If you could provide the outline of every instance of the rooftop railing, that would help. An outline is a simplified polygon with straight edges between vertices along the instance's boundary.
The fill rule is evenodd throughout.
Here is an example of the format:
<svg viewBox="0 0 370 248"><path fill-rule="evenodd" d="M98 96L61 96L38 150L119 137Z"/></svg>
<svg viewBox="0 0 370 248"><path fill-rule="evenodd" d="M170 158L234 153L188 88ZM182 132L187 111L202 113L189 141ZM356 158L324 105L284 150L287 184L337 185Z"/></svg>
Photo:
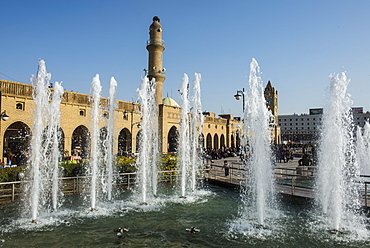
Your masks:
<svg viewBox="0 0 370 248"><path fill-rule="evenodd" d="M160 39L151 39L147 40L147 45L160 45L164 46L165 43L164 40Z"/></svg>

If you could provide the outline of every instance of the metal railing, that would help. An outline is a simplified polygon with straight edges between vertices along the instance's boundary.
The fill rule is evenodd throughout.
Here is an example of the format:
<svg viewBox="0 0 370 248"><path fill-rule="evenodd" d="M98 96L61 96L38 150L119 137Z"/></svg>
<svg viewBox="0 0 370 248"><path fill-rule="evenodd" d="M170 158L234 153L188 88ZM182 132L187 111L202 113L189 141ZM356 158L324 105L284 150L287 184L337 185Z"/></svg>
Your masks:
<svg viewBox="0 0 370 248"><path fill-rule="evenodd" d="M160 39L151 39L147 40L147 45L153 45L151 44L158 45L158 44L164 46L165 43L164 40Z"/></svg>
<svg viewBox="0 0 370 248"><path fill-rule="evenodd" d="M309 196L309 192L313 192L314 187L313 185L316 169L312 166L297 168L293 167L275 167L275 179L278 186L284 187L287 191L281 192L294 195L300 195L305 197ZM203 175L205 179L211 179L219 182L237 186L245 186L247 171L242 167L242 163L235 162L230 164L229 175L225 176L223 166L215 165L205 169ZM62 191L64 195L81 194L90 193L90 180L91 176L79 176L77 177L67 177L59 178ZM17 181L15 182L8 182L0 183L0 204L5 203L13 202L21 200L24 188L27 181ZM136 173L120 173L114 175L115 182L113 187L120 188L130 188L136 186ZM177 182L179 175L179 170L173 170L169 171L158 171L158 183L168 183L173 184ZM370 181L365 181L365 179L370 178L368 175L360 175L364 180L357 181L361 186L361 192L364 202L364 206L370 207Z"/></svg>
<svg viewBox="0 0 370 248"><path fill-rule="evenodd" d="M23 188L21 188L24 182L20 181L16 181L18 182L8 182L0 183L0 203L13 202L19 199L21 195L22 189Z"/></svg>
<svg viewBox="0 0 370 248"><path fill-rule="evenodd" d="M61 191L65 195L81 194L90 193L90 181L92 176L78 176L76 177L67 177L59 178ZM18 201L22 199L23 192L27 181L17 181L15 182L6 182L0 183L0 204L8 203ZM133 173L121 173L113 175L114 181L114 186L116 189L123 188L130 188L136 186L136 180L137 172ZM171 170L169 171L158 171L158 183L168 183L172 184L177 181L179 170Z"/></svg>
<svg viewBox="0 0 370 248"><path fill-rule="evenodd" d="M276 188L277 192L309 198L314 198L314 186L316 174L316 166L285 166L283 167L274 167L275 174ZM219 165L212 165L211 168L205 170L204 174L206 179L237 186L246 186L247 182L247 170L243 169L241 163L231 163L230 171L228 176L225 176L223 167ZM369 207L370 205L370 181L358 180L359 187L364 206ZM362 178L370 178L370 176L359 176Z"/></svg>

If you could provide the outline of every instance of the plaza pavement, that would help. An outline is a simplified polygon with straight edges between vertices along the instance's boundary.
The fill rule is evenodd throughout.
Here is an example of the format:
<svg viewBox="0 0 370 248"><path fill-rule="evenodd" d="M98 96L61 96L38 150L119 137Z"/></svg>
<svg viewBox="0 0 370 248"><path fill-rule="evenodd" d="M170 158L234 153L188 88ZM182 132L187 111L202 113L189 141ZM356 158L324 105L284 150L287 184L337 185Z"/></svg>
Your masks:
<svg viewBox="0 0 370 248"><path fill-rule="evenodd" d="M301 158L296 158L286 163L275 163L275 177L278 182L280 182L276 184L276 191L279 193L291 195L308 198L313 198L313 190L308 187L302 187L298 186L296 182L299 180L303 180L312 178L313 171L309 171L308 167L298 167L298 160ZM238 188L246 183L245 174L242 168L243 168L243 163L239 157L230 157L223 159L213 160L212 166L208 173L205 173L205 177L209 182L214 183L221 184L225 186ZM223 168L223 164L226 159L230 166L230 171L229 176L225 176ZM304 171L300 171L301 168Z"/></svg>

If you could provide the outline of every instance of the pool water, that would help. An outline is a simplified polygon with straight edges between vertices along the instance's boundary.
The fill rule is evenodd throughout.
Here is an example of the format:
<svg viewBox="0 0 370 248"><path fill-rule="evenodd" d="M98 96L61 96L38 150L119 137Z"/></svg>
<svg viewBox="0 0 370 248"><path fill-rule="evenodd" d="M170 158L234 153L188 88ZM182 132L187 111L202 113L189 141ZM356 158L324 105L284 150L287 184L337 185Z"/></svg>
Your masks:
<svg viewBox="0 0 370 248"><path fill-rule="evenodd" d="M161 188L158 198L147 204L142 204L135 200L135 193L129 190L120 192L115 201L106 203L99 203L96 211L90 211L82 196L67 196L62 207L56 213L46 213L42 214L37 224L30 223L30 218L21 216L19 203L4 205L0 206L0 241L0 247L337 247L369 247L369 222L363 235L346 232L333 234L326 230L319 217L314 217L315 206L311 200L288 197L280 197L279 210L270 210L267 222L268 229L256 228L256 219L251 208L249 216L239 216L241 201L238 190L228 189L211 185L205 185L204 189L185 199L179 197L170 186ZM126 228L130 230L124 233L122 238L118 238L115 230L120 227ZM201 230L197 233L190 233L185 230L193 226Z"/></svg>

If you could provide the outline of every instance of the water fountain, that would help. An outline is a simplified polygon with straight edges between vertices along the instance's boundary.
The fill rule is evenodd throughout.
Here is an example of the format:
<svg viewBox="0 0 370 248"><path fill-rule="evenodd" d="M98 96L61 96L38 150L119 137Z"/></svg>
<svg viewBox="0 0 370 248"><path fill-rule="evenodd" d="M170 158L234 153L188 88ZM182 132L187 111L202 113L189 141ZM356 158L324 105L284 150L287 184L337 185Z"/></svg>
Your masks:
<svg viewBox="0 0 370 248"><path fill-rule="evenodd" d="M182 100L182 104L180 126L180 133L178 143L178 162L180 166L180 181L181 197L185 199L187 191L195 192L199 179L198 175L202 165L200 137L201 137L203 122L203 118L200 91L200 86L201 76L199 73L195 73L193 84L193 95L189 98L189 79L187 74L184 74L180 91L180 93Z"/></svg>
<svg viewBox="0 0 370 248"><path fill-rule="evenodd" d="M178 162L180 165L180 177L181 197L186 197L186 192L188 177L188 170L190 167L190 162L189 157L190 159L189 134L189 108L190 110L188 94L189 84L189 80L187 74L184 74L180 91L180 93L182 100L181 119L180 124L179 145L178 154L179 152L178 158Z"/></svg>
<svg viewBox="0 0 370 248"><path fill-rule="evenodd" d="M114 132L114 113L116 106L116 93L117 83L113 76L110 80L109 85L110 85L109 90L109 109L108 120L107 133L106 138L104 142L104 158L103 160L106 164L106 168L107 180L106 185L107 197L108 201L112 201L112 194L113 172L113 159L114 161L113 154Z"/></svg>
<svg viewBox="0 0 370 248"><path fill-rule="evenodd" d="M59 146L61 137L60 124L60 105L62 98L64 90L62 86L56 81L54 85L54 90L52 96L52 100L49 106L49 117L46 140L50 143L45 145L50 148L50 154L48 154L46 164L50 164L52 167L52 200L52 208L55 212L58 206L58 195L61 194L59 184L60 171L59 162L62 160Z"/></svg>
<svg viewBox="0 0 370 248"><path fill-rule="evenodd" d="M97 186L99 174L100 173L99 166L101 162L100 158L101 156L101 150L99 146L100 134L99 124L100 116L99 112L100 108L101 89L102 89L100 82L99 76L100 75L96 74L91 83L92 102L91 115L92 116L91 149L90 162L89 173L91 176L91 189L90 194L91 210L95 210L96 208L97 194L99 190Z"/></svg>
<svg viewBox="0 0 370 248"><path fill-rule="evenodd" d="M272 157L270 145L271 141L270 121L273 116L266 106L266 101L264 97L264 90L261 82L260 71L257 61L253 58L250 64L249 88L246 94L245 110L243 117L243 146L249 146L250 156L245 166L248 175L246 185L250 185L242 195L246 202L252 200L252 203L246 205L252 205L256 212L258 226L265 226L266 213L268 209L274 202L274 177L272 163ZM247 208L242 211L251 211ZM245 212L242 214L250 214Z"/></svg>
<svg viewBox="0 0 370 248"><path fill-rule="evenodd" d="M343 230L356 230L364 229L361 219L356 211L360 208L359 191L357 182L359 174L359 168L358 163L355 158L355 146L353 134L354 128L351 110L351 101L347 91L347 87L350 81L344 72L340 74L330 76L330 86L324 111L319 154L317 183L318 201L324 215L324 220L327 224L328 228L336 232Z"/></svg>
<svg viewBox="0 0 370 248"><path fill-rule="evenodd" d="M5 244L12 247L36 246L41 247L63 247L82 246L97 247L121 245L136 246L174 247L179 246L210 247L270 247L274 246L285 247L366 247L369 237L368 227L360 228L364 235L353 238L344 233L336 235L322 231L319 221L323 219L330 222L331 216L325 216L317 219L307 199L285 198L281 200L282 208L273 213L280 218L270 218L271 208L274 198L271 189L273 183L270 158L269 127L270 115L266 109L257 62L253 59L251 65L251 71L247 96L246 110L243 117L245 140L248 144L251 152L250 161L247 165L248 173L254 177L246 181L250 186L241 197L238 191L210 185L196 198L179 199L171 187L156 187L156 162L158 146L154 141L158 139L158 123L152 119L157 117L157 107L154 102L155 84L144 77L138 91L141 102L142 120L140 155L137 160L139 189L141 196L140 202L148 203L154 195L161 194L155 204L141 205L131 199L138 199L135 191L121 191L111 201L99 203L98 211L86 211L80 197L75 195L64 196L64 200L57 212L49 213L37 226L19 217L19 202L0 206L0 235ZM200 92L199 87L200 75L195 75L194 86L193 108L189 123L193 123L189 129L191 140L197 139L194 130L199 131L194 123L202 122L200 112ZM42 153L31 153L32 163L31 178L39 179L37 186L41 189L45 188L42 180L44 173L42 165L43 157ZM35 82L46 82L51 77L41 65L39 74L34 78ZM114 230L122 226L130 229L123 239L118 239ZM96 87L92 95L99 95L99 78L94 76L93 83ZM345 218L340 218L338 229L345 228L342 224L347 222L349 215L345 211ZM195 226L202 231L198 233L186 233L186 228ZM33 200L41 205L44 193L40 191ZM239 225L235 225L235 216L242 216ZM40 207L36 205L36 215L31 217L36 220ZM242 230L247 226L252 231L246 234ZM347 81L339 76L333 81ZM96 203L91 199L91 208L96 208ZM356 169L345 175L356 175ZM323 135L322 145L328 144ZM98 118L98 112L93 111L92 115ZM35 128L35 132L42 136L42 132ZM184 83L182 89L187 89L188 83ZM192 158L195 149L191 149L190 156ZM45 116L40 108L37 113ZM35 97L40 102L45 102L41 98ZM38 144L36 137L32 144ZM325 156L322 149L322 163ZM322 146L333 150L332 146ZM111 88L115 88L111 79ZM93 105L99 101L95 98ZM99 138L98 131L94 137ZM32 214L35 208L31 206ZM233 223L235 228L229 228ZM263 229L267 224L269 229ZM327 206L328 211L333 211ZM98 104L94 108L98 110ZM36 121L40 121L37 115Z"/></svg>
<svg viewBox="0 0 370 248"><path fill-rule="evenodd" d="M356 160L357 160L360 167L360 174L363 175L370 175L370 123L366 122L363 129L358 128L356 134Z"/></svg>
<svg viewBox="0 0 370 248"><path fill-rule="evenodd" d="M29 201L32 221L36 222L40 210L47 210L48 195L52 195L52 210L56 210L58 203L57 195L59 194L58 180L59 174L59 169L58 164L60 160L59 143L60 104L63 91L62 87L57 81L52 95L50 88L50 82L51 74L46 71L45 61L39 60L38 72L36 76L32 76L31 79L34 89L33 95L35 104L35 115L34 124L32 128L32 133L30 157L27 169L28 180L29 182L26 192L26 197ZM49 104L50 99L52 99L51 103ZM51 192L48 190L51 188Z"/></svg>
<svg viewBox="0 0 370 248"><path fill-rule="evenodd" d="M202 113L201 92L200 84L201 80L201 74L196 72L194 76L193 87L193 94L191 98L192 106L191 116L190 145L190 153L191 175L191 190L193 191L197 188L198 176L199 170L202 169L202 165L203 161L201 156L202 154L202 135L201 137L204 121L204 117Z"/></svg>
<svg viewBox="0 0 370 248"><path fill-rule="evenodd" d="M139 99L141 102L141 114L142 118L141 125L141 129L139 149L139 155L136 161L136 165L138 168L138 185L141 196L142 203L148 203L147 201L148 197L152 197L157 195L157 166L159 153L158 136L158 112L158 108L155 99L155 86L156 84L154 80L150 81L147 77L144 77L141 82L140 88L138 90Z"/></svg>

